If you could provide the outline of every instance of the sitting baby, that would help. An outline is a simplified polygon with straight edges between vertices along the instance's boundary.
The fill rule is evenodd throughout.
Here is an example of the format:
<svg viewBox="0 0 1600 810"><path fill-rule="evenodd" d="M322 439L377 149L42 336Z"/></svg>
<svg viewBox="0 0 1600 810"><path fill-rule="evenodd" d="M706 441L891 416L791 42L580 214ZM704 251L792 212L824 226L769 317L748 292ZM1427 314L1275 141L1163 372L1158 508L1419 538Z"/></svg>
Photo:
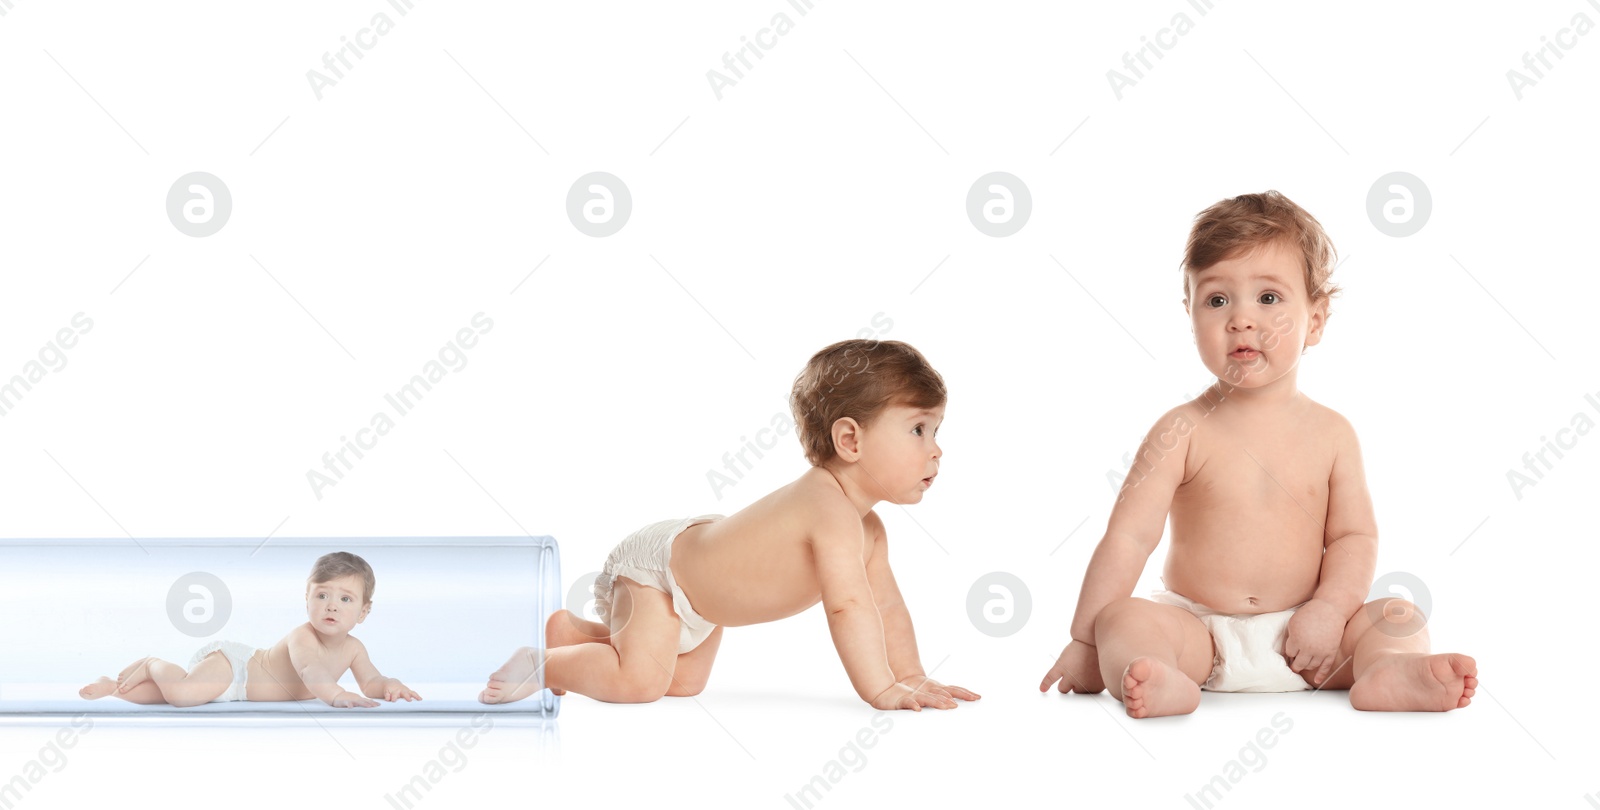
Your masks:
<svg viewBox="0 0 1600 810"><path fill-rule="evenodd" d="M1291 691L1315 688L1346 689L1357 710L1442 711L1468 706L1477 686L1475 661L1459 653L1430 655L1425 620L1414 604L1395 598L1366 602L1374 575L1378 536L1355 432L1344 418L1299 392L1296 380L1302 352L1321 341L1328 314L1334 249L1318 222L1286 197L1271 191L1218 202L1196 217L1184 259L1185 303L1202 363L1218 378L1202 395L1164 414L1144 439L1085 575L1068 644L1039 687L1092 694L1108 687L1134 718L1190 713L1198 706L1201 691ZM1162 578L1165 588L1146 599L1129 596L1159 539L1170 511L1171 543Z"/></svg>

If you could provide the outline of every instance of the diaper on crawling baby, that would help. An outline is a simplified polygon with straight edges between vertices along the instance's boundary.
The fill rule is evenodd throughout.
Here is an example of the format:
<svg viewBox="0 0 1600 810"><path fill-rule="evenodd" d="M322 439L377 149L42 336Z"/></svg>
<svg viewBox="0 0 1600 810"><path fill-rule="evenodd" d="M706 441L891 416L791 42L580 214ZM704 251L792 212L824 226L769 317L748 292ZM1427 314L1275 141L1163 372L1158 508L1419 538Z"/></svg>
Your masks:
<svg viewBox="0 0 1600 810"><path fill-rule="evenodd" d="M670 568L672 544L679 534L691 526L723 519L723 515L709 514L696 517L661 521L644 527L625 538L611 552L593 586L596 611L602 620L614 633L617 629L612 612L612 599L616 577L623 576L638 583L661 591L672 597L673 608L680 618L680 636L678 654L684 654L698 647L717 627L695 611L684 592L677 584Z"/></svg>
<svg viewBox="0 0 1600 810"><path fill-rule="evenodd" d="M1221 692L1287 692L1313 689L1302 676L1291 669L1283 654L1289 620L1299 605L1285 610L1258 614L1228 614L1220 613L1172 591L1158 590L1150 595L1153 602L1183 608L1200 620L1212 637L1215 651L1212 671L1201 688Z"/></svg>
<svg viewBox="0 0 1600 810"><path fill-rule="evenodd" d="M238 642L223 640L208 642L192 656L187 669L191 672L204 658L219 649L232 667L232 680L228 687L220 695L209 702L215 703L247 700L248 662L257 650L252 646Z"/></svg>

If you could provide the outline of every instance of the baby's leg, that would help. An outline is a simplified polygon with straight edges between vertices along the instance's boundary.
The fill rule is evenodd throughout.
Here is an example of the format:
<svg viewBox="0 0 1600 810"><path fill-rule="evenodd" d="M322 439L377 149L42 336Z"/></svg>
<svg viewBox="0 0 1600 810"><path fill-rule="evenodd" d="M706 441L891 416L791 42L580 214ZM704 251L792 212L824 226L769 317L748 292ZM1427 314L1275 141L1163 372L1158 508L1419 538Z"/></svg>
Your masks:
<svg viewBox="0 0 1600 810"><path fill-rule="evenodd" d="M1340 648L1340 664L1350 663L1328 678L1326 689L1349 688L1351 704L1358 709L1376 711L1445 711L1469 705L1478 683L1475 659L1456 653L1429 655L1429 636L1420 610L1412 603L1393 598L1377 600L1361 607L1348 622Z"/></svg>
<svg viewBox="0 0 1600 810"><path fill-rule="evenodd" d="M585 643L610 643L610 630L605 624L589 621L570 611L562 609L555 612L548 618L545 627L546 647L551 648L569 646Z"/></svg>
<svg viewBox="0 0 1600 810"><path fill-rule="evenodd" d="M563 647L586 643L610 644L610 629L602 623L589 621L570 611L563 609L552 613L545 624L545 648ZM552 688L552 692L557 695L566 694L564 689Z"/></svg>
<svg viewBox="0 0 1600 810"><path fill-rule="evenodd" d="M503 703L522 699L548 686L554 692L574 691L602 701L623 703L650 702L664 695L669 687L676 662L680 622L666 593L638 584L625 577L616 578L613 588L613 620L620 628L609 636L609 644L585 643L555 647L543 652L543 667L539 666L540 651L522 647L491 679L480 700L487 703Z"/></svg>
<svg viewBox="0 0 1600 810"><path fill-rule="evenodd" d="M115 683L104 677L79 692L84 696L100 697L111 694L136 704L168 704L178 707L189 707L209 702L222 694L232 682L232 666L219 650L203 658L190 673L177 664L151 657L135 662L123 670Z"/></svg>
<svg viewBox="0 0 1600 810"><path fill-rule="evenodd" d="M613 587L613 623L618 628L610 635L610 645L582 644L549 650L545 673L549 685L608 702L627 703L651 702L666 694L671 684L676 663L681 621L672 607L671 597L662 591L639 584L626 577L617 577Z"/></svg>
<svg viewBox="0 0 1600 810"><path fill-rule="evenodd" d="M518 649L507 663L490 676L489 683L479 696L481 702L493 704L514 702L525 698L544 688L539 649L532 647L523 647ZM602 624L585 620L570 611L562 609L552 613L545 625L545 649L589 643L610 644L609 628ZM564 695L566 690L551 686L551 691L557 695Z"/></svg>
<svg viewBox="0 0 1600 810"><path fill-rule="evenodd" d="M80 689L79 695L86 699L96 699L117 693L119 689L124 690L118 696L136 703L151 704L165 702L156 684L150 679L149 663L157 659L146 657L138 660L124 668L115 679L103 676L96 681Z"/></svg>
<svg viewBox="0 0 1600 810"><path fill-rule="evenodd" d="M709 679L710 671L720 644L723 627L717 626L700 645L690 652L678 656L670 687L666 693L667 696L697 696L704 688Z"/></svg>
<svg viewBox="0 0 1600 810"><path fill-rule="evenodd" d="M1199 705L1200 687L1212 670L1214 654L1210 634L1197 618L1179 607L1158 604L1142 598L1128 597L1106 605L1095 620L1096 646L1104 684L1113 696L1124 702L1128 716L1139 718L1190 713Z"/></svg>

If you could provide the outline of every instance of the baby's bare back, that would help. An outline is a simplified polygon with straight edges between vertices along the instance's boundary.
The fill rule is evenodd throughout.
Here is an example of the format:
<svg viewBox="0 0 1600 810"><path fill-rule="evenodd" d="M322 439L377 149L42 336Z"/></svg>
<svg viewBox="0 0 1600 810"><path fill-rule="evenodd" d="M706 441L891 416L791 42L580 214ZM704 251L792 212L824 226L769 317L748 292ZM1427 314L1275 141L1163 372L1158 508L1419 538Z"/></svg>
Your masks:
<svg viewBox="0 0 1600 810"><path fill-rule="evenodd" d="M818 603L822 597L812 548L819 515L824 506L849 502L829 472L815 467L798 479L722 520L692 526L679 535L673 545L671 564L673 575L696 611L713 625L740 626L773 621L795 615ZM865 562L877 537L865 535L861 554Z"/></svg>
<svg viewBox="0 0 1600 810"><path fill-rule="evenodd" d="M1247 412L1226 407L1211 409L1203 398L1190 403L1187 412L1192 423L1183 479L1175 491L1171 507L1171 544L1162 575L1167 588L1224 613L1261 613L1287 609L1310 599L1319 582L1328 509L1330 478L1336 453L1335 433L1345 424L1334 413L1302 396L1280 408Z"/></svg>

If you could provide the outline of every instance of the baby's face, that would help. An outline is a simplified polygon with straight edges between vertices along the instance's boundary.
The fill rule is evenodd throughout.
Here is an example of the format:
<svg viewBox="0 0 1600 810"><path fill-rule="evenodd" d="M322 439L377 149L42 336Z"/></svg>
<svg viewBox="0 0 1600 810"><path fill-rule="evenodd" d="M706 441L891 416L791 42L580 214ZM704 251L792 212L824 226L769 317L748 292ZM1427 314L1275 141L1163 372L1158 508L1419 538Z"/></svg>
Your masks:
<svg viewBox="0 0 1600 810"><path fill-rule="evenodd" d="M308 619L318 632L328 635L342 635L348 633L364 619L369 607L364 606L364 582L360 576L348 575L327 582L313 583L308 587L306 608Z"/></svg>
<svg viewBox="0 0 1600 810"><path fill-rule="evenodd" d="M1289 246L1276 242L1257 247L1251 254L1225 260L1189 277L1190 293L1186 303L1200 356L1206 367L1224 383L1239 388L1259 388L1281 379L1295 370L1305 347L1319 343L1326 314L1326 300L1313 305L1307 292L1299 255Z"/></svg>
<svg viewBox="0 0 1600 810"><path fill-rule="evenodd" d="M927 409L896 405L884 409L869 426L862 429L860 438L861 458L859 464L868 477L865 482L880 489L879 496L884 500L902 504L919 502L938 472L942 451L934 438L944 417L945 405Z"/></svg>

